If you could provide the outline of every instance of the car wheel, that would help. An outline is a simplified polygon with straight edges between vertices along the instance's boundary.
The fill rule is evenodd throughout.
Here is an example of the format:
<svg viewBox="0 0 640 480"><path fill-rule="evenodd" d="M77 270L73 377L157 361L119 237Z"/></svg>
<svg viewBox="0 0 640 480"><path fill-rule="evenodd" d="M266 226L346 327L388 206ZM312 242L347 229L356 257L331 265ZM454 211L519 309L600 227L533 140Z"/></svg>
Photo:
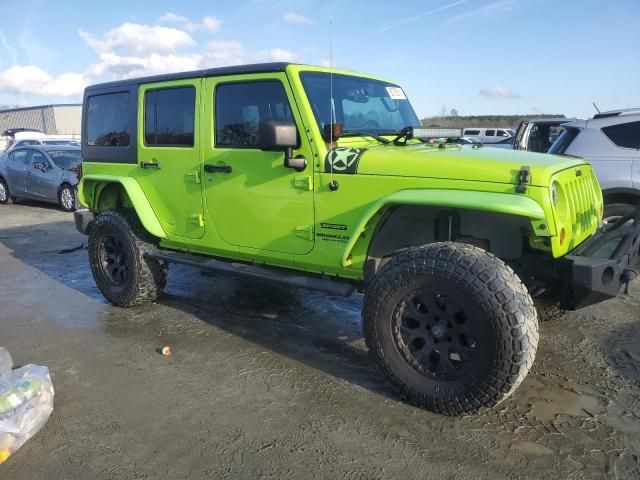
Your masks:
<svg viewBox="0 0 640 480"><path fill-rule="evenodd" d="M14 200L10 193L8 186L4 179L0 178L0 204L12 204Z"/></svg>
<svg viewBox="0 0 640 480"><path fill-rule="evenodd" d="M626 215L634 212L637 207L633 205L629 204L619 203L613 203L611 204L605 205L603 219L603 223L607 226L612 224L622 217Z"/></svg>
<svg viewBox="0 0 640 480"><path fill-rule="evenodd" d="M58 197L59 203L63 210L70 212L76 210L76 200L75 189L71 186L65 183L60 189Z"/></svg>
<svg viewBox="0 0 640 480"><path fill-rule="evenodd" d="M367 290L363 309L365 338L371 354L394 388L410 403L447 416L475 412L495 406L508 397L523 380L533 364L538 342L538 326L536 312L528 291L514 272L499 259L483 250L469 245L447 242L410 249L396 256L382 268Z"/></svg>
<svg viewBox="0 0 640 480"><path fill-rule="evenodd" d="M89 234L88 249L91 270L97 286L106 299L114 305L121 307L128 307L154 301L162 294L167 282L168 270L166 263L145 256L146 253L155 247L155 239L145 231L135 213L127 212L105 211L96 216Z"/></svg>

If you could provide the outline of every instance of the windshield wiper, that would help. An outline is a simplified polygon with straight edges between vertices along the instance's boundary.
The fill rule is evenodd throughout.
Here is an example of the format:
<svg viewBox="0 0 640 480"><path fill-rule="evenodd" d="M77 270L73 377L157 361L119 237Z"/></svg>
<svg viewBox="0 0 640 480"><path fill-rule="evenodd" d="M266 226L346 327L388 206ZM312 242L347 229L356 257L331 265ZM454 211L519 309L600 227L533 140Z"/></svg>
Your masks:
<svg viewBox="0 0 640 480"><path fill-rule="evenodd" d="M362 131L349 130L349 131L343 131L341 137L360 136L373 138L381 143L386 144L391 143L391 140L386 139L378 135Z"/></svg>

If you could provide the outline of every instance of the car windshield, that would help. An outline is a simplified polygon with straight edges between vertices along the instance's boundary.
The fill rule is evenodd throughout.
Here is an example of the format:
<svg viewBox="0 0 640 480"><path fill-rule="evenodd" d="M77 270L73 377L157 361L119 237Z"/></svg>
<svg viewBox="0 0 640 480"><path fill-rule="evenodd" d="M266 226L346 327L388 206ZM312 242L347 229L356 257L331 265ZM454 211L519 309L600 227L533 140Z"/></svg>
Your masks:
<svg viewBox="0 0 640 480"><path fill-rule="evenodd" d="M80 165L82 161L81 154L80 150L51 150L47 152L55 164L60 168L68 170L73 169L77 169Z"/></svg>
<svg viewBox="0 0 640 480"><path fill-rule="evenodd" d="M361 132L377 134L395 133L408 126L420 127L420 122L401 87L390 83L355 76L314 72L301 73L301 79L318 124L322 132L331 123L332 113L334 122L341 124L345 133L354 132ZM333 99L330 98L333 91Z"/></svg>

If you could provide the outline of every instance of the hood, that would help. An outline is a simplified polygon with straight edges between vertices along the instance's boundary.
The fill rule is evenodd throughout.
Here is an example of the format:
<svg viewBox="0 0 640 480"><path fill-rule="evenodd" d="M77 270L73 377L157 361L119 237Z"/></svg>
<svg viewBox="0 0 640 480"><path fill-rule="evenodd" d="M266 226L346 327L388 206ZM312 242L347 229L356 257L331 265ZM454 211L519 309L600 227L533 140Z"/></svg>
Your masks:
<svg viewBox="0 0 640 480"><path fill-rule="evenodd" d="M357 173L361 175L372 175L418 177L463 180L510 184L517 184L518 174L522 166L529 166L531 174L530 185L549 187L553 173L587 163L582 159L504 149L482 147L478 148L450 146L441 149L436 145L417 144L404 146L382 146L365 150L361 155L358 162Z"/></svg>

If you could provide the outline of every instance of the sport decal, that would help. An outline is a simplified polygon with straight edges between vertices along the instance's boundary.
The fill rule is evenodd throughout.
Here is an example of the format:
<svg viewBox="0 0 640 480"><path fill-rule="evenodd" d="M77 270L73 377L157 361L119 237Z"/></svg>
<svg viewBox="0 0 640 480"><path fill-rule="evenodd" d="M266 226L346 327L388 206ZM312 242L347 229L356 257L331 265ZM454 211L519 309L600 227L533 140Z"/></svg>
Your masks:
<svg viewBox="0 0 640 480"><path fill-rule="evenodd" d="M331 172L332 168L334 173L345 174L353 174L357 172L358 163L362 155L367 149L363 149L346 147L338 147L328 152L328 153L325 159L325 172Z"/></svg>

